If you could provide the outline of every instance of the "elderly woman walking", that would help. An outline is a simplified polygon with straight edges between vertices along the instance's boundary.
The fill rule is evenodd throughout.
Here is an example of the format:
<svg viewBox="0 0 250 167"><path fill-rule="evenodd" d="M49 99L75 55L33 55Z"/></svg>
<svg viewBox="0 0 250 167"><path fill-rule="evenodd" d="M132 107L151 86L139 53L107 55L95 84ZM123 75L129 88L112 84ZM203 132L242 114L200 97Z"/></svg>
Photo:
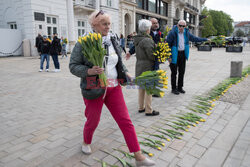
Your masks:
<svg viewBox="0 0 250 167"><path fill-rule="evenodd" d="M139 21L139 33L138 35L134 37L134 41L136 54L136 77L142 74L143 72L148 71L154 71L155 57L153 54L154 42L151 38L150 33L150 29L152 25L151 21L144 19L140 20ZM139 90L139 96L138 98L139 108L138 112L141 113L145 112L146 117L147 116L154 116L159 115L159 112L152 109L151 102L152 104L152 95L148 95L144 89L140 87Z"/></svg>
<svg viewBox="0 0 250 167"><path fill-rule="evenodd" d="M113 82L112 85L108 85L105 89L101 88L96 88L92 89L87 88L87 81L89 77L96 78L96 82L97 84L98 75L106 71L106 75L109 80L111 79L114 80L124 79L123 75L129 76L125 67L122 62L120 50L119 46L119 42L113 35L109 33L111 23L109 15L101 10L93 12L89 17L89 22L92 27L93 31L102 35L103 40L103 44L106 48L108 57L105 69L94 65L86 59L82 52L82 47L80 43L76 44L72 52L69 66L71 73L76 76L81 78L81 88L84 102L86 107L85 110L85 115L87 119L84 126L83 135L82 152L86 154L91 154L92 151L90 146L94 132L97 127L99 123L103 105L104 104L106 105L122 132L130 152L134 153L137 166L151 166L155 164L155 162L147 158L141 153L135 130L130 118L127 107L125 103L121 87L118 82Z"/></svg>

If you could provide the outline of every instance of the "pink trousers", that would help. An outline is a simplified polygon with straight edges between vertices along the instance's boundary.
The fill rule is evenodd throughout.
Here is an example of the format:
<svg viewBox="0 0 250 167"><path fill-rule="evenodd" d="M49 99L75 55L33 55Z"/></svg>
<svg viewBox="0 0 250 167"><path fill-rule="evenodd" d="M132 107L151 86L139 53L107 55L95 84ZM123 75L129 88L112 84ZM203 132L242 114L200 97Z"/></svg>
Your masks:
<svg viewBox="0 0 250 167"><path fill-rule="evenodd" d="M87 144L91 144L92 139L94 132L98 125L100 120L103 104L105 104L109 110L112 116L115 120L122 132L130 152L136 152L140 150L140 148L136 134L135 129L131 121L126 104L125 103L122 91L121 86L116 86L118 87L108 87L107 90L105 98L103 100L103 96L100 97L96 99L90 100L88 100L84 98L84 102L86 106L85 113L87 120L84 126L83 133L84 142Z"/></svg>

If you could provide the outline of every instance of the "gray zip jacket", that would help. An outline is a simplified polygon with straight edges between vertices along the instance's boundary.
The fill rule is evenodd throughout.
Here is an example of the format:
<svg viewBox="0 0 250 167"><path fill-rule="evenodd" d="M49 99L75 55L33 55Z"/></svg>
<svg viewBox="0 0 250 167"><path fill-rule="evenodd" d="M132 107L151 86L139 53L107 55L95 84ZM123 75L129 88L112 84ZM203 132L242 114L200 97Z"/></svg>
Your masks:
<svg viewBox="0 0 250 167"><path fill-rule="evenodd" d="M87 58L83 55L82 51L82 47L80 43L77 42L71 54L69 66L70 72L74 75L81 78L80 85L80 89L81 87L83 97L87 99L95 99L99 97L105 93L105 88L102 88L98 86L98 84L97 80L99 79L98 75L91 75L91 76L87 74L88 70L88 69L93 67L93 64L87 60ZM122 62L122 58L121 57L120 52L115 52L118 53L118 63L116 64L122 64L122 69L120 65L117 69L118 73L120 71L124 73L128 71ZM114 42L113 45L116 50L120 50L120 47L118 42ZM118 78L119 80L119 76L118 74Z"/></svg>

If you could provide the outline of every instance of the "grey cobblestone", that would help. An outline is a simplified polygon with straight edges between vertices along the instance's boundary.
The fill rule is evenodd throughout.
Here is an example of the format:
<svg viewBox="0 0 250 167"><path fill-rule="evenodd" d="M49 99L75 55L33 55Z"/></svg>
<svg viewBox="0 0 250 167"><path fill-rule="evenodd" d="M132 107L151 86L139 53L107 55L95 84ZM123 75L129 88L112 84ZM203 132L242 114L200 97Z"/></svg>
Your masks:
<svg viewBox="0 0 250 167"><path fill-rule="evenodd" d="M174 140L170 145L169 147L177 151L179 151L185 146L186 142L181 140Z"/></svg>
<svg viewBox="0 0 250 167"><path fill-rule="evenodd" d="M214 140L208 137L205 137L205 135L200 141L199 139L198 144L204 147L209 148L209 147L213 142Z"/></svg>
<svg viewBox="0 0 250 167"><path fill-rule="evenodd" d="M57 140L53 142L52 142L44 147L47 147L45 148L52 149L61 145L65 143L66 141L66 140L62 138Z"/></svg>
<svg viewBox="0 0 250 167"><path fill-rule="evenodd" d="M171 162L176 156L178 152L179 151L173 150L175 149L168 148L166 152L161 153L159 157L161 157L159 158L168 162Z"/></svg>
<svg viewBox="0 0 250 167"><path fill-rule="evenodd" d="M211 129L214 130L219 133L223 131L221 130L223 130L225 126L224 126L220 124L216 123L214 126L213 125Z"/></svg>
<svg viewBox="0 0 250 167"><path fill-rule="evenodd" d="M223 167L236 167L240 166L241 162L241 160L232 158L228 158L223 165Z"/></svg>
<svg viewBox="0 0 250 167"><path fill-rule="evenodd" d="M199 145L194 145L196 146L193 146L191 150L190 149L189 154L197 158L200 158L206 150L206 148Z"/></svg>
<svg viewBox="0 0 250 167"><path fill-rule="evenodd" d="M198 139L198 140L202 138L204 136L205 132L202 130L198 130L193 136L193 138Z"/></svg>
<svg viewBox="0 0 250 167"><path fill-rule="evenodd" d="M182 159L188 152L191 148L186 146L178 153L178 158Z"/></svg>
<svg viewBox="0 0 250 167"><path fill-rule="evenodd" d="M5 164L4 167L26 167L26 162L20 159L16 159L12 161Z"/></svg>
<svg viewBox="0 0 250 167"><path fill-rule="evenodd" d="M22 159L26 161L28 161L39 156L48 151L48 150L44 148L40 148L39 150L35 150L23 155L24 156L19 157Z"/></svg>
<svg viewBox="0 0 250 167"><path fill-rule="evenodd" d="M93 160L94 156L102 159L108 156L99 150L104 149L111 149L110 146L117 148L126 147L122 133L108 111L106 107L103 108L102 117L99 125L94 135L92 147L93 153L90 157L81 153L82 134L83 126L86 120L84 116L84 106L79 87L79 78L73 76L68 69L68 63L69 59L60 59L60 63L62 70L60 73L48 72L37 73L40 61L36 58L17 57L19 58L1 58L0 63L0 80L1 84L0 91L0 101L3 102L0 106L0 166L15 165L29 167L38 166L42 167L77 166L100 166L100 164ZM208 91L218 83L228 77L228 71L231 60L235 59L235 55L225 54L224 48L214 48L212 53L205 53L197 52L196 49L191 49L191 55L187 70L185 77L185 86L186 94L177 96L172 94L170 89L165 91L166 95L164 98L153 98L153 108L161 112L160 117L149 118L137 112L137 97L138 93L136 89L129 89L123 88L125 100L128 106L129 112L137 133L143 132L154 132L151 127L158 124L159 118L169 118L170 114L175 114L181 110L186 110L185 106L189 105L195 95L202 94ZM197 160L187 152L194 154L197 153L193 144L195 144L199 147L209 148L225 130L221 126L227 126L237 113L237 107L240 108L241 104L233 104L225 99L221 99L215 102L216 105L213 109L210 117L204 116L207 121L206 123L201 123L196 127L192 127L189 132L184 135L183 140L176 140L171 143L166 143L168 147L164 148L162 152L142 146L141 148L151 151L156 155L152 158L161 166L174 166L191 165ZM244 52L237 55L237 59L244 59L244 66L250 64L250 57L245 55L249 54L249 49L244 48ZM134 74L135 58L131 56L131 61L124 61L132 75ZM235 146L243 146L249 141L239 139ZM167 74L170 78L170 71L167 65L160 66L167 71ZM248 153L250 152L248 147L244 158L247 166ZM26 147L21 147L24 142L32 142ZM216 138L212 137L215 134L211 131L219 132ZM8 153L5 149L12 149L13 152ZM249 135L241 135L245 140ZM166 161L165 158L171 159L171 162ZM207 133L212 138L206 137ZM40 154L39 150L45 150ZM24 157L27 161L19 158ZM210 151L205 151L204 155ZM241 85L239 83L235 88ZM192 138L197 139L192 141ZM221 152L216 152L216 155ZM199 163L194 165L199 166Z"/></svg>
<svg viewBox="0 0 250 167"><path fill-rule="evenodd" d="M186 154L188 155L185 155L183 159L180 161L179 161L178 165L182 167L193 167L198 160L198 159L192 156L192 155Z"/></svg>
<svg viewBox="0 0 250 167"><path fill-rule="evenodd" d="M27 142L20 143L12 147L8 147L10 148L6 149L6 152L11 153L15 152L24 148L28 147L32 145L32 143L25 141Z"/></svg>
<svg viewBox="0 0 250 167"><path fill-rule="evenodd" d="M206 133L205 137L210 137L208 138L214 139L220 134L214 130L210 129L212 130L210 130Z"/></svg>
<svg viewBox="0 0 250 167"><path fill-rule="evenodd" d="M242 160L244 157L246 153L247 149L247 144L244 148L235 146L230 153L230 157L235 158L233 159L238 159Z"/></svg>

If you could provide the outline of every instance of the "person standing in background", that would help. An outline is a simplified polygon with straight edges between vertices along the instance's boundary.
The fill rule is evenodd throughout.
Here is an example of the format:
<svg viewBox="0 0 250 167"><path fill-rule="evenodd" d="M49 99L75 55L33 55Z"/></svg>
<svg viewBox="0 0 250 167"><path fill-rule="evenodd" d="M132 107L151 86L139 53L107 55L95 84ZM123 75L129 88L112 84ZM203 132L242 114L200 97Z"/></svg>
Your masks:
<svg viewBox="0 0 250 167"><path fill-rule="evenodd" d="M209 40L206 38L200 38L193 35L192 35L186 27L186 21L184 20L180 20L177 25L174 26L170 32L167 37L167 41L172 52L170 64L171 74L171 79L172 93L176 95L180 94L178 93L183 93L184 95L185 91L183 90L184 80L185 68L186 64L186 60L188 60L189 56L189 41L196 42L200 42ZM177 70L178 72L178 82L176 86L176 80Z"/></svg>
<svg viewBox="0 0 250 167"><path fill-rule="evenodd" d="M43 38L39 32L38 35L36 38L35 42L35 46L37 49L39 56L39 60L41 57L41 48L39 47L41 42L43 41Z"/></svg>
<svg viewBox="0 0 250 167"><path fill-rule="evenodd" d="M49 62L50 58L49 54L51 46L50 42L47 40L47 36L45 35L44 34L43 39L39 44L38 47L40 48L41 56L40 64L40 68L39 72L42 72L43 70L43 66L45 58L47 63L46 66L46 72L49 72Z"/></svg>
<svg viewBox="0 0 250 167"><path fill-rule="evenodd" d="M126 55L125 44L125 37L124 39L123 34L121 34L120 37L120 46Z"/></svg>
<svg viewBox="0 0 250 167"><path fill-rule="evenodd" d="M68 41L67 38L61 37L61 42L62 50L61 55L62 53L62 60L64 56L67 58L67 45Z"/></svg>
<svg viewBox="0 0 250 167"><path fill-rule="evenodd" d="M58 39L56 32L53 36L53 40L51 46L50 53L52 57L54 64L55 68L55 72L59 72L60 70L60 66L58 58L59 53L60 54L62 46L61 48L61 45L59 37Z"/></svg>

